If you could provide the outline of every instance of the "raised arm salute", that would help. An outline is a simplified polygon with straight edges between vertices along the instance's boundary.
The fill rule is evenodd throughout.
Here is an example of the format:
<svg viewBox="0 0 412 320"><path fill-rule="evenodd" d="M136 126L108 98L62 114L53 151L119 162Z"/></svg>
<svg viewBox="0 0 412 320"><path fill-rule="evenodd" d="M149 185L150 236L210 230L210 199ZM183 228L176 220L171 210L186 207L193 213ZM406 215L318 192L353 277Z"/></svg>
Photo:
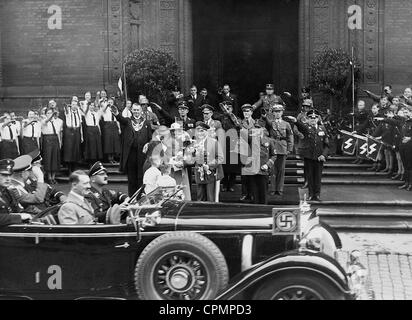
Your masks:
<svg viewBox="0 0 412 320"><path fill-rule="evenodd" d="M289 117L290 120L296 124L300 132L304 135L307 140L306 141L305 147L302 152L307 170L307 174L309 193L309 201L320 201L321 183L322 174L323 170L323 166L327 159L329 148L329 142L327 134L324 128L318 125L320 115L313 110L312 110L307 113L308 124L305 124L295 119L297 118Z"/></svg>

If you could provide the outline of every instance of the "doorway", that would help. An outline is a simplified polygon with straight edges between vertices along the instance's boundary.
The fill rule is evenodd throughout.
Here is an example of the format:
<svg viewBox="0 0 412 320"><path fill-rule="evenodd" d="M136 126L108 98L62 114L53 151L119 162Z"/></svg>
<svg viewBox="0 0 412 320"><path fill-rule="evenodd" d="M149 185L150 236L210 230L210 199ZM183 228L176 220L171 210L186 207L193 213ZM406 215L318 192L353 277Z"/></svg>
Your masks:
<svg viewBox="0 0 412 320"><path fill-rule="evenodd" d="M214 93L225 84L230 84L232 92L238 96L239 104L253 103L258 100L260 92L265 92L265 83L274 83L276 94L287 90L296 96L298 90L299 34L298 24L299 16L299 0L262 0L258 1L246 0L192 0L193 19L194 80L199 89L204 87L208 89L210 93Z"/></svg>

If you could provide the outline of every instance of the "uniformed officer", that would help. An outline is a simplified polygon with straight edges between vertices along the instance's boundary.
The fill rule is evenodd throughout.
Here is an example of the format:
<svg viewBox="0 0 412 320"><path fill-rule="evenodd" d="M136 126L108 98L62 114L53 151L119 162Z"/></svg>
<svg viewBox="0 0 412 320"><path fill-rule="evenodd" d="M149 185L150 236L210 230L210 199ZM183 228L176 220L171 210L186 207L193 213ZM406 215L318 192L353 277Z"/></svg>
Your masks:
<svg viewBox="0 0 412 320"><path fill-rule="evenodd" d="M90 178L91 186L90 193L84 197L91 203L95 216L99 223L105 223L108 210L115 204L123 204L127 199L127 195L105 188L108 184L108 180L107 169L103 166L101 162L96 162L90 169L88 174Z"/></svg>
<svg viewBox="0 0 412 320"><path fill-rule="evenodd" d="M265 128L262 128L258 124L252 129L250 135L251 139L250 148L252 152L245 154L241 154L242 162L244 164L242 168L242 177L244 176L248 177L248 181L253 199L253 203L258 204L267 204L268 201L267 196L268 195L267 188L268 183L267 178L276 161L276 152L273 139L269 138Z"/></svg>
<svg viewBox="0 0 412 320"><path fill-rule="evenodd" d="M28 154L32 159L31 164L31 169L28 173L26 178L24 180L25 189L30 193L35 193L38 186L39 181L34 172L40 170L44 171L41 164L42 160L41 154L39 150L35 150ZM58 190L55 188L48 185L48 187L45 198L43 203L36 206L43 210L50 207L57 205L64 202L68 198L63 192Z"/></svg>
<svg viewBox="0 0 412 320"><path fill-rule="evenodd" d="M273 120L269 120L269 117L266 117L267 121L266 126L270 136L274 141L275 148L277 156L276 160L274 164L272 173L270 177L271 185L270 192L271 190L271 195L278 195L282 196L284 191L285 169L287 156L293 151L294 139L293 132L290 124L282 119L284 110L282 105L276 104L270 110Z"/></svg>
<svg viewBox="0 0 412 320"><path fill-rule="evenodd" d="M23 208L14 198L8 189L11 185L11 177L13 173L13 168L14 164L13 160L9 159L0 160L0 226L4 226L14 224L20 224L27 221L30 221L32 217L31 215L26 213L22 213Z"/></svg>
<svg viewBox="0 0 412 320"><path fill-rule="evenodd" d="M321 183L322 174L323 170L323 166L326 161L328 155L329 145L328 137L325 129L321 126L319 126L319 121L320 115L313 110L312 110L307 113L308 124L305 124L293 117L289 117L297 126L300 132L304 134L306 140L305 149L301 150L306 164L309 193L309 201L320 201Z"/></svg>
<svg viewBox="0 0 412 320"><path fill-rule="evenodd" d="M244 118L241 123L242 127L240 131L240 138L247 142L249 147L251 143L251 139L252 129L255 128L256 120L252 118L253 113L253 109L252 105L248 104L244 104L241 108L243 113ZM252 200L252 194L250 188L250 176L241 174L242 190L242 195L240 199L241 202Z"/></svg>
<svg viewBox="0 0 412 320"><path fill-rule="evenodd" d="M177 122L181 122L185 131L189 133L191 137L194 137L195 126L196 122L195 120L188 117L189 109L188 105L185 101L181 101L178 105L178 109L179 117L176 121Z"/></svg>
<svg viewBox="0 0 412 320"><path fill-rule="evenodd" d="M240 174L240 168L238 154L233 151L238 139L239 131L242 126L241 121L233 112L233 106L231 102L225 102L220 104L223 114L220 120L225 134L224 138L222 135L222 140L224 144L223 148L225 153L225 164L223 165L224 177L222 181L223 186L222 188L222 192L228 191L229 192L235 192L234 188L236 176Z"/></svg>
<svg viewBox="0 0 412 320"><path fill-rule="evenodd" d="M38 209L37 205L43 204L45 200L49 187L50 186L44 183L44 175L40 168L31 166L32 158L28 155L24 155L15 159L14 163L12 181L12 185L8 188L14 199L22 205L26 213L37 214L43 211L39 207ZM32 174L36 182L36 186L33 192L29 192L25 187L25 182L29 179Z"/></svg>
<svg viewBox="0 0 412 320"><path fill-rule="evenodd" d="M262 97L259 101L254 104L253 105L253 111L255 111L259 108L262 108L261 113L263 117L263 119L259 120L261 121L260 125L264 128L266 124L266 120L264 117L266 114L269 121L273 120L273 115L270 114L270 108L278 104L285 105L285 104L281 97L275 94L274 93L274 84L267 84L266 87L266 95Z"/></svg>

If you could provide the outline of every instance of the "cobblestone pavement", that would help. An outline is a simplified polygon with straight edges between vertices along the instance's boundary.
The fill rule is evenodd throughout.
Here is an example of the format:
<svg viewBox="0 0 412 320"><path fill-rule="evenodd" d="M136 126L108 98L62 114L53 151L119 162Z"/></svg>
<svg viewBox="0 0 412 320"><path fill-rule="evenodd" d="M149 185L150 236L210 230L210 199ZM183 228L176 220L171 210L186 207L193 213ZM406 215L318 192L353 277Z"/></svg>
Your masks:
<svg viewBox="0 0 412 320"><path fill-rule="evenodd" d="M378 300L412 300L412 235L406 234L382 234L370 233L360 234L340 234L343 244L345 250L360 250L363 254L361 261L368 269L369 274L368 281L368 292L367 297L362 297L363 299Z"/></svg>

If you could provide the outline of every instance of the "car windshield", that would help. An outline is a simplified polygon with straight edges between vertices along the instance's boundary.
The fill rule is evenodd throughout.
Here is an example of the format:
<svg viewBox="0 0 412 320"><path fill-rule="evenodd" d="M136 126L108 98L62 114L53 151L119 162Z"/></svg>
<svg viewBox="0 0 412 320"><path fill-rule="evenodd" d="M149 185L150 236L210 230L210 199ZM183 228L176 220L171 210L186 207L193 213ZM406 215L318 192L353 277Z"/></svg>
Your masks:
<svg viewBox="0 0 412 320"><path fill-rule="evenodd" d="M136 204L140 206L145 206L145 207L149 206L153 207L157 206L161 206L164 202L171 200L182 201L181 190L181 188L177 187L159 187L147 195L143 196L140 200L138 200Z"/></svg>

